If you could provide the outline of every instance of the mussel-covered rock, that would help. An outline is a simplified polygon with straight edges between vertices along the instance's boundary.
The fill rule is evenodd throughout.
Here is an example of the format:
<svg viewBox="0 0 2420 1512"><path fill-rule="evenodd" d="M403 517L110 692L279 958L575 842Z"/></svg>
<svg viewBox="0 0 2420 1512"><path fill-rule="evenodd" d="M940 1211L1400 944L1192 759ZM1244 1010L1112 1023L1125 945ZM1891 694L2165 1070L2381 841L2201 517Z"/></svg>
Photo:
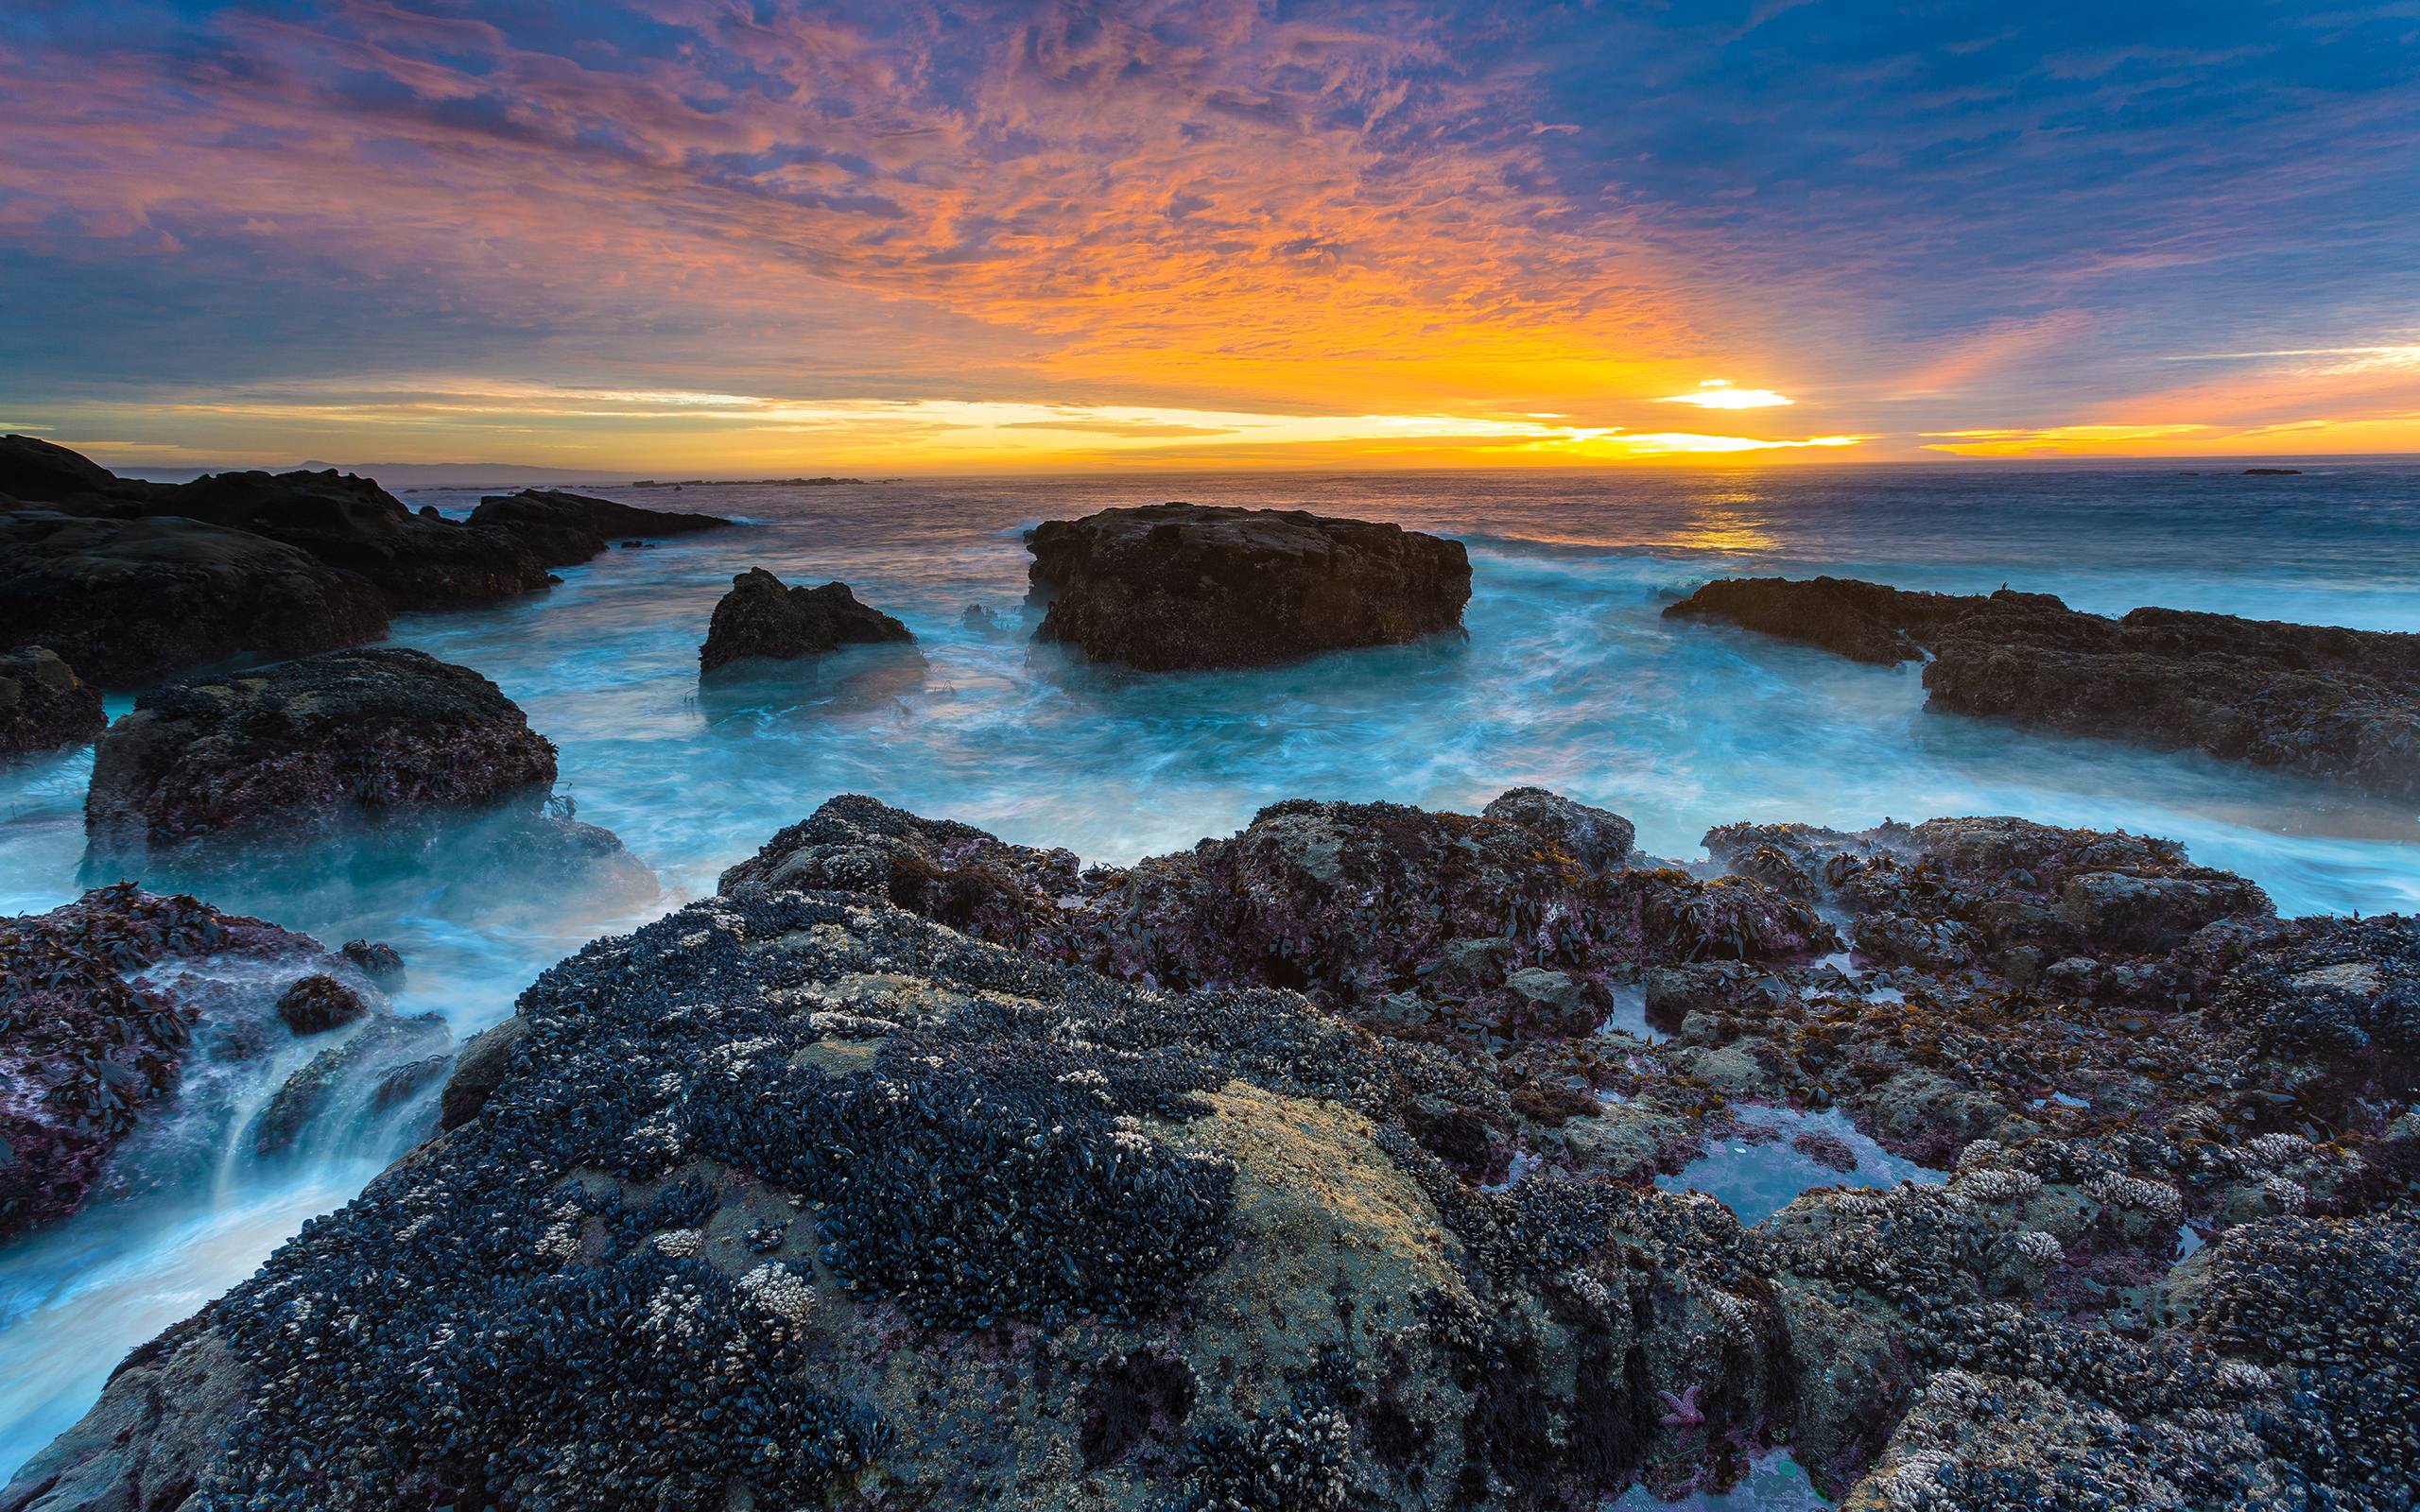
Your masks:
<svg viewBox="0 0 2420 1512"><path fill-rule="evenodd" d="M1784 1442L1824 1490L1868 1509L2248 1505L2400 1512L2420 1471L2407 1349L2420 1173L2409 1058L2420 921L2275 919L2258 891L2156 839L1976 817L1849 833L1787 825L1729 826L1707 838L1724 878L1616 863L1606 822L1533 797L1477 817L1381 805L1278 803L1234 837L1116 869L853 798L835 799L727 874L717 893L555 966L460 1060L435 1136L192 1322L136 1353L91 1414L0 1491L0 1508L592 1504L640 1486L649 1505L1597 1508L1625 1490L1727 1489ZM1806 1171L1754 1227L1688 1185L1709 1143ZM1866 947L1944 924L1937 954ZM1642 997L1669 1038L1623 1018Z"/></svg>
<svg viewBox="0 0 2420 1512"><path fill-rule="evenodd" d="M1121 662L1145 671L1259 666L1344 648L1400 644L1459 628L1472 578L1462 544L1384 524L1280 511L1172 503L1105 510L1077 520L1046 522L1028 534L1033 596L1049 605L1035 638L1070 645L1092 660Z"/></svg>

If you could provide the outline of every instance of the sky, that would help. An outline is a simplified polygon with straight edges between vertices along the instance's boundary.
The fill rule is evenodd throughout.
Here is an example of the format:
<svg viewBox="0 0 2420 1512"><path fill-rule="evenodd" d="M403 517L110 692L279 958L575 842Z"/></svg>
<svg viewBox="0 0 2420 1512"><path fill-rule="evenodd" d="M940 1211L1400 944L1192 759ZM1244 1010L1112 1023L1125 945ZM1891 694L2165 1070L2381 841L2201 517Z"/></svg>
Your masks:
<svg viewBox="0 0 2420 1512"><path fill-rule="evenodd" d="M125 467L344 460L479 461L685 475L1304 466L1350 468L2420 453L2420 4L1862 3L1496 4L692 0L324 0L320 3L0 2L0 422Z"/></svg>

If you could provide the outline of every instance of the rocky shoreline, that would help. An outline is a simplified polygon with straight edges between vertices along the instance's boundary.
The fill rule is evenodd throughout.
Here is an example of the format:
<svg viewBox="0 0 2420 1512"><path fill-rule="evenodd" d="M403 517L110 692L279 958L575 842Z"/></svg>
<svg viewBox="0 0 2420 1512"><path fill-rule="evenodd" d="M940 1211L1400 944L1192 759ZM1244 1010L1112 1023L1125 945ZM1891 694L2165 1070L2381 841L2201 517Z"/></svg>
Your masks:
<svg viewBox="0 0 2420 1512"><path fill-rule="evenodd" d="M856 799L835 799L726 874L717 894L550 970L457 1073L441 1133L199 1316L129 1357L95 1411L0 1492L0 1508L576 1504L1126 1507L1594 1506L1627 1486L1722 1487L1779 1444L1850 1508L2405 1507L2420 1469L2420 1375L2405 1335L2420 1301L2420 925L2402 918L2277 919L2259 889L2155 839L1972 817L1849 834L1784 824L1720 829L1696 869L1638 857L1620 817L1530 789L1467 816L1382 805L1279 803L1236 836L1115 869ZM1717 1142L1750 1145L1821 1109L1936 1172L1895 1187L1815 1186L1757 1226L1671 1184ZM1825 1172L1860 1157L1807 1121L1798 1144Z"/></svg>
<svg viewBox="0 0 2420 1512"><path fill-rule="evenodd" d="M352 645L384 636L391 612L484 604L549 586L548 567L589 560L616 538L685 534L730 524L718 517L643 509L567 492L539 490L484 500L467 523L445 520L431 507L415 513L372 480L337 471L211 473L181 485L121 478L77 453L26 436L0 436L0 648L45 644L85 678L108 685L134 685L239 656L280 658Z"/></svg>

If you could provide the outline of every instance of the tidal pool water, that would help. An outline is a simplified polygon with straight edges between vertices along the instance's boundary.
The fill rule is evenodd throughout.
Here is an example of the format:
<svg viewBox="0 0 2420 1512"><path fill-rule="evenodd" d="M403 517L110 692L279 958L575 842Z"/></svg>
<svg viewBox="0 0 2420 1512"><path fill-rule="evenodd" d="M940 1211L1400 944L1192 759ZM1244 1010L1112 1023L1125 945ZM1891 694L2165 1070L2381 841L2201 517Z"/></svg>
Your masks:
<svg viewBox="0 0 2420 1512"><path fill-rule="evenodd" d="M655 870L652 892L560 892L435 854L271 856L213 878L146 877L338 942L362 936L396 945L411 972L396 1009L441 1014L460 1037L499 1020L540 970L597 935L625 930L712 887L717 872L834 794L851 791L1115 863L1237 830L1262 804L1295 796L1475 809L1510 785L1538 782L1632 816L1647 850L1687 859L1715 823L1794 819L1842 826L1982 812L2162 833L2260 882L2288 912L2420 908L2420 824L2402 807L2215 763L1926 713L1916 670L1874 668L1750 634L1661 619L1662 608L1711 576L1828 572L1927 589L2051 591L2095 611L2150 604L2395 630L2420 630L2420 470L2318 466L2296 477L1960 466L1795 471L1080 479L583 491L742 519L739 528L602 555L549 593L482 610L399 617L392 637L492 677L562 748L562 789ZM1274 671L1153 676L1080 665L1026 641L1024 529L1039 520L1177 497L1391 519L1465 541L1476 570L1465 639L1340 655ZM406 1118L278 1163L231 1148L208 1189L97 1209L0 1253L0 1476L84 1408L123 1352L250 1270L308 1214L343 1202L420 1127ZM838 578L915 630L922 657L875 648L701 688L696 648L733 574L758 565L798 583ZM0 914L54 907L96 879L78 875L88 751L0 766ZM480 490L427 490L407 500L464 514ZM970 603L994 611L994 632L961 620Z"/></svg>
<svg viewBox="0 0 2420 1512"><path fill-rule="evenodd" d="M1827 1186L1891 1187L1905 1181L1939 1183L1947 1176L1893 1154L1858 1129L1836 1108L1808 1113L1779 1107L1739 1105L1731 1109L1736 1117L1760 1133L1721 1140L1677 1174L1658 1176L1656 1185L1668 1192L1698 1191L1720 1199L1747 1225L1758 1224L1806 1191ZM1857 1162L1844 1172L1794 1147L1793 1141L1809 1134L1844 1144Z"/></svg>

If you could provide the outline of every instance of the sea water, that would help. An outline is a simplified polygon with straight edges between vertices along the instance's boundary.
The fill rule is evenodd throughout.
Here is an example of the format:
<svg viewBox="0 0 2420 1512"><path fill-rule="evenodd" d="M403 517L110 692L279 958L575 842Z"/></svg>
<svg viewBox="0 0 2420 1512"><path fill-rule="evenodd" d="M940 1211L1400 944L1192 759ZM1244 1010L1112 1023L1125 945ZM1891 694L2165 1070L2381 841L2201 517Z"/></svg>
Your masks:
<svg viewBox="0 0 2420 1512"><path fill-rule="evenodd" d="M392 638L492 677L562 748L562 790L655 870L652 891L548 890L431 856L334 865L268 856L232 875L146 878L320 936L386 939L409 962L398 1011L441 1013L460 1037L500 1020L537 971L598 934L624 931L713 887L717 872L836 793L856 792L1114 864L1236 831L1263 804L1295 796L1473 810L1508 786L1537 782L1631 816L1648 851L1690 859L1711 825L1748 818L1849 826L1983 812L2163 834L2260 883L2287 913L2420 908L2420 832L2411 809L2290 778L1927 712L1916 668L1876 668L1735 629L1662 619L1665 606L1714 576L1831 573L1932 590L2041 590L2105 613L2147 604L2399 631L2420 630L2420 469L2335 464L2279 478L2188 464L2116 470L1931 467L1807 470L1077 479L583 490L644 506L731 515L741 527L606 553L549 592L488 609L398 617ZM1036 521L1180 497L1393 520L1466 541L1475 570L1466 637L1346 654L1271 671L1143 676L1029 645L1022 532ZM261 1161L241 1148L152 1202L103 1206L0 1252L0 1476L82 1410L123 1352L245 1274L308 1216L343 1201L426 1124L404 1119L350 1140L320 1134L304 1160ZM838 579L912 627L922 655L874 647L701 687L696 650L734 573L760 565L797 584ZM45 909L78 895L87 751L0 766L0 914ZM413 493L458 518L478 490ZM963 621L969 604L993 611L994 630Z"/></svg>

